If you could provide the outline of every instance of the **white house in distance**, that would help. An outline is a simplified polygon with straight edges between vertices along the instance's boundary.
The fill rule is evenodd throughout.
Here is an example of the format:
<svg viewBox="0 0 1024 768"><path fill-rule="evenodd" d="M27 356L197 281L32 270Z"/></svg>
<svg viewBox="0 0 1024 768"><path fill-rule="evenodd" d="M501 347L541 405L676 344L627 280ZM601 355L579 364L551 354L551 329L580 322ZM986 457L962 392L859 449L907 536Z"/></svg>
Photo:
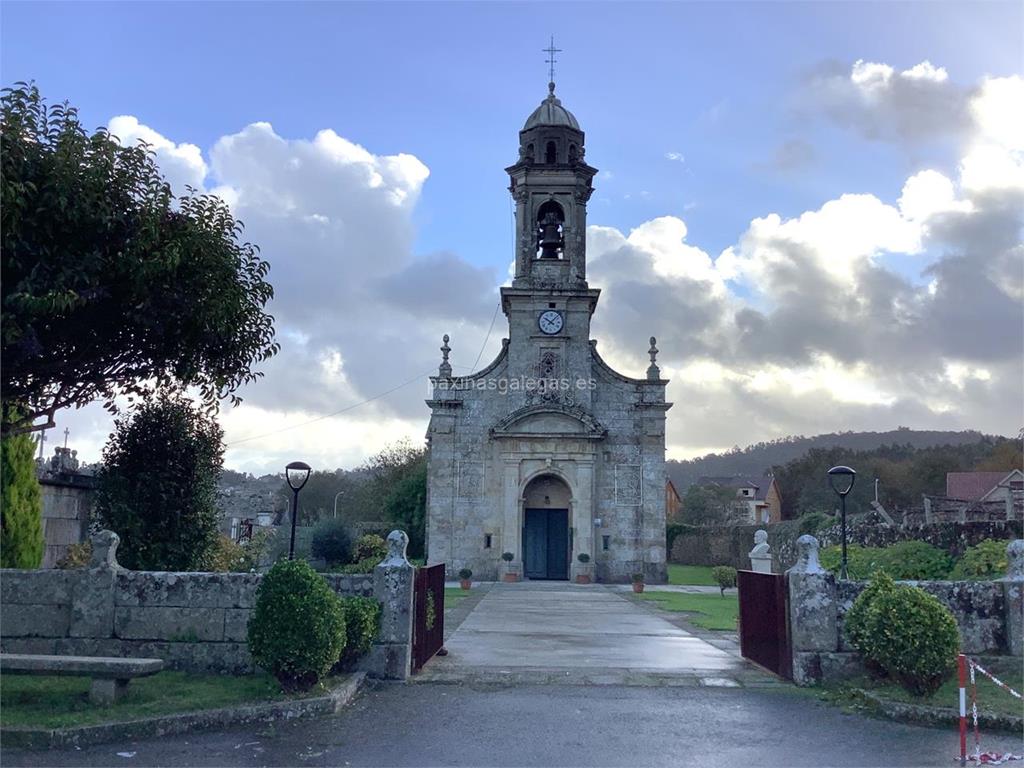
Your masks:
<svg viewBox="0 0 1024 768"><path fill-rule="evenodd" d="M1018 468L1007 473L1003 471L961 472L948 472L946 479L946 498L977 502L1014 500L1024 495L1024 473Z"/></svg>
<svg viewBox="0 0 1024 768"><path fill-rule="evenodd" d="M746 524L772 523L781 521L781 494L777 483L773 475L768 474L756 479L744 476L716 477L701 477L697 484L703 486L713 486L734 489L736 498L733 507L740 515L736 522Z"/></svg>

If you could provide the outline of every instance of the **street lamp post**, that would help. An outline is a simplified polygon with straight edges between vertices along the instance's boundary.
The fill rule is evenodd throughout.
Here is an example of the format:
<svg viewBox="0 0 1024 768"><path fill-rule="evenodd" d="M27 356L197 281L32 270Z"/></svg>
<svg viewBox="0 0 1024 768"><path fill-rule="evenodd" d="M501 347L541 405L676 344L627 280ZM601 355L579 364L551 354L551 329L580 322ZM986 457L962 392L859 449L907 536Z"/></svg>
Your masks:
<svg viewBox="0 0 1024 768"><path fill-rule="evenodd" d="M848 576L847 571L847 538L846 515L846 497L852 489L856 478L856 471L847 466L842 465L831 468L828 472L830 486L841 498L841 561L840 578L845 580Z"/></svg>
<svg viewBox="0 0 1024 768"><path fill-rule="evenodd" d="M334 498L334 512L333 516L336 520L337 517L338 505L338 499L346 492L343 490L337 493Z"/></svg>
<svg viewBox="0 0 1024 768"><path fill-rule="evenodd" d="M296 530L298 494L307 481L312 468L304 462L291 462L286 467L286 480L293 493L291 517L291 526L289 552L289 560L294 560L295 534Z"/></svg>

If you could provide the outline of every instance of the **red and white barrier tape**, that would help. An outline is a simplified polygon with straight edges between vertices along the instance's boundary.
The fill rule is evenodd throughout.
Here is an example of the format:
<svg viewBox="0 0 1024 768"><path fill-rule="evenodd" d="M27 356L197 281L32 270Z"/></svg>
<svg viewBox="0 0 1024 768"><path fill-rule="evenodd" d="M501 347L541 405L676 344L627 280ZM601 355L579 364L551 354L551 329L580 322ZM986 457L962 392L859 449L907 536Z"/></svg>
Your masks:
<svg viewBox="0 0 1024 768"><path fill-rule="evenodd" d="M965 765L968 760L975 761L979 764L992 765L1001 765L1008 762L1024 760L1024 755L1009 753L981 752L978 722L977 691L975 670L979 671L999 687L1005 690L1018 699L1022 699L1022 695L998 679L974 661L963 654L958 654L959 701L960 762ZM966 706L966 681L968 668L971 691L971 713L975 745L974 754L968 757L966 750L967 715Z"/></svg>

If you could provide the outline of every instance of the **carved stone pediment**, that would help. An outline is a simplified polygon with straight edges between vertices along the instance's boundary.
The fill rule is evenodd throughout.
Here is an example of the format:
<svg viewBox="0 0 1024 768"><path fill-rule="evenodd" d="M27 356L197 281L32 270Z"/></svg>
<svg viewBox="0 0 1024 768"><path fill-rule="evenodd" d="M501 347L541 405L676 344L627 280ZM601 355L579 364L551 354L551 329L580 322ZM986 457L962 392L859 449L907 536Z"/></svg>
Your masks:
<svg viewBox="0 0 1024 768"><path fill-rule="evenodd" d="M492 437L528 437L543 436L576 437L586 439L603 439L608 431L589 413L582 408L562 405L557 403L540 403L522 408L508 415L489 430Z"/></svg>

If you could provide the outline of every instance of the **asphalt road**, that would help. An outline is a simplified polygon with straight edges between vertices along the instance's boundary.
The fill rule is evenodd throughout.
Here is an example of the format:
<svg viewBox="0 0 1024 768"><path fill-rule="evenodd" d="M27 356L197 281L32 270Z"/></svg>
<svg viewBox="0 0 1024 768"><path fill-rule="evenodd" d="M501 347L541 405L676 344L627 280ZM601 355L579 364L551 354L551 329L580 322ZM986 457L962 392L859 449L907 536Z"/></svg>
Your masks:
<svg viewBox="0 0 1024 768"><path fill-rule="evenodd" d="M33 752L2 750L2 766L436 766L790 766L952 766L957 747L955 729L937 730L885 722L844 713L794 689L578 686L532 686L501 688L419 683L405 686L387 686L362 693L348 710L338 716L253 728L106 745L67 751ZM984 748L1023 751L1020 738L984 736Z"/></svg>

